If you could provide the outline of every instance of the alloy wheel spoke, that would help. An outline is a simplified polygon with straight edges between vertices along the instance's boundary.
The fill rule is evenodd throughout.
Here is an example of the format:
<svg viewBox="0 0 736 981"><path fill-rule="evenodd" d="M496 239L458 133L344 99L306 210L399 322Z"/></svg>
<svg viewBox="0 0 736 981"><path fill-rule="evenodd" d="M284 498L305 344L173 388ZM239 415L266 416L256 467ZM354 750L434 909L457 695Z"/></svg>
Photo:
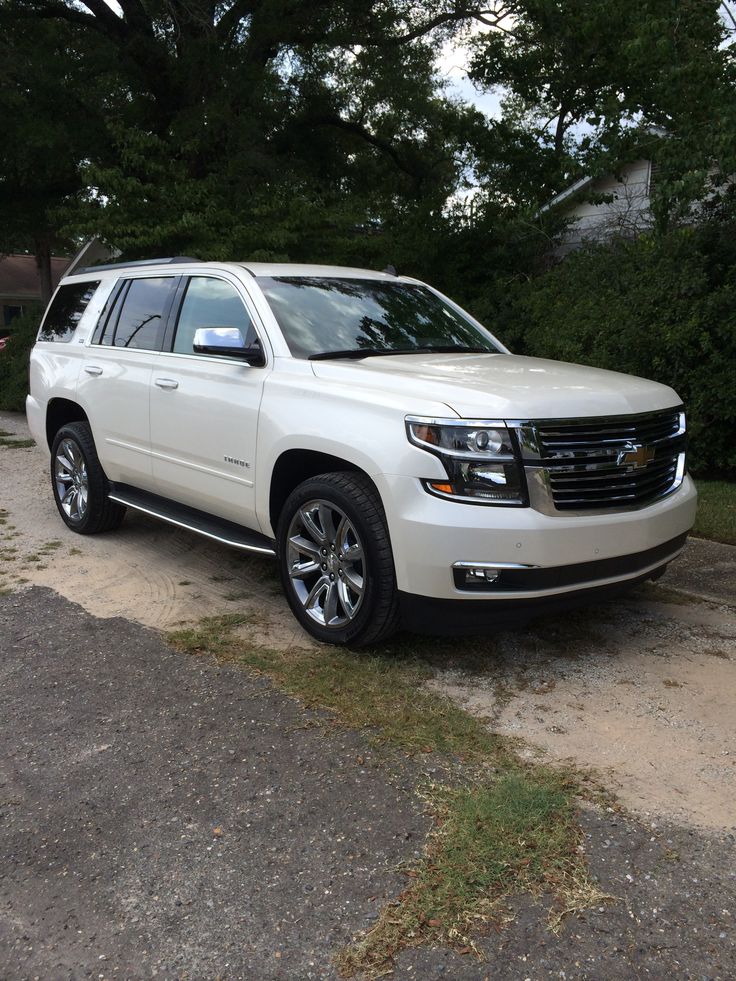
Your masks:
<svg viewBox="0 0 736 981"><path fill-rule="evenodd" d="M320 502L318 510L320 522L322 527L326 540L332 543L335 539L336 532L331 508L327 504Z"/></svg>
<svg viewBox="0 0 736 981"><path fill-rule="evenodd" d="M351 567L344 567L343 572L344 580L353 592L355 592L358 596L362 596L364 588L364 581L363 576L356 573L355 569Z"/></svg>
<svg viewBox="0 0 736 981"><path fill-rule="evenodd" d="M75 467L73 462L67 456L60 452L57 456L57 463L62 467L70 474L74 471Z"/></svg>
<svg viewBox="0 0 736 981"><path fill-rule="evenodd" d="M302 555L306 555L318 562L320 555L320 550L317 544L301 535L296 535L289 538L289 543L296 551Z"/></svg>
<svg viewBox="0 0 736 981"><path fill-rule="evenodd" d="M297 578L302 579L311 574L320 571L320 562L310 559L304 562L295 561L291 564L289 572L292 579Z"/></svg>
<svg viewBox="0 0 736 981"><path fill-rule="evenodd" d="M321 576L313 586L303 603L306 610L312 610L317 606L317 602L321 594L330 588L330 582L327 577Z"/></svg>
<svg viewBox="0 0 736 981"><path fill-rule="evenodd" d="M327 625L337 618L338 598L338 588L336 582L328 582L328 589L324 604L324 618Z"/></svg>
<svg viewBox="0 0 736 981"><path fill-rule="evenodd" d="M346 541L347 536L352 527L347 517L343 515L340 520L336 531L335 542L336 551L340 554L344 554L347 548Z"/></svg>
<svg viewBox="0 0 736 981"><path fill-rule="evenodd" d="M363 550L360 544L357 543L349 546L343 553L343 560L352 563L363 560Z"/></svg>
<svg viewBox="0 0 736 981"><path fill-rule="evenodd" d="M72 513L77 493L77 488L72 485L65 493L61 502L66 514L70 517L72 517Z"/></svg>
<svg viewBox="0 0 736 981"><path fill-rule="evenodd" d="M320 544L325 543L327 539L324 532L314 519L313 515L313 511L305 509L301 509L299 513L303 527L311 536L314 541Z"/></svg>
<svg viewBox="0 0 736 981"><path fill-rule="evenodd" d="M352 618L358 603L361 601L359 596L354 600L345 581L341 580L338 584L338 595L340 603L348 617Z"/></svg>

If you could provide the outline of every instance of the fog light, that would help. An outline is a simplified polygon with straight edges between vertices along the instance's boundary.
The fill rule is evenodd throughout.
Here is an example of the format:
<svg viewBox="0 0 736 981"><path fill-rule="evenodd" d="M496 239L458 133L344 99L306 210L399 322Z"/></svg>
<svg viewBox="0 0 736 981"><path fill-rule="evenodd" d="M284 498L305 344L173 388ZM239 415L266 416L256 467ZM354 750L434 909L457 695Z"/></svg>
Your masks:
<svg viewBox="0 0 736 981"><path fill-rule="evenodd" d="M480 582L487 582L491 583L496 581L500 574L500 570L486 567L471 567L465 569L465 580L467 584L476 584Z"/></svg>

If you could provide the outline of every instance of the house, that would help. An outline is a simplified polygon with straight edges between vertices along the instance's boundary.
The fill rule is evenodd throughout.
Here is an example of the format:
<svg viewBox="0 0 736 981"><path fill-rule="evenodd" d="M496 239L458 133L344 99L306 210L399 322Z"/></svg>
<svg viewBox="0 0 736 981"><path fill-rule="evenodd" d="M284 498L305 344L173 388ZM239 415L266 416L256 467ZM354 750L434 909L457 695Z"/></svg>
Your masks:
<svg viewBox="0 0 736 981"><path fill-rule="evenodd" d="M0 328L8 326L15 317L20 316L29 304L43 302L40 279L34 255L13 254L0 257ZM57 285L70 260L64 257L51 257L51 275L53 289Z"/></svg>
<svg viewBox="0 0 736 981"><path fill-rule="evenodd" d="M622 166L616 175L610 174L597 177L585 176L548 202L537 214L542 214L553 209L570 221L553 251L558 258L587 243L605 240L617 235L634 236L652 226L650 199L657 168L648 160L640 159Z"/></svg>

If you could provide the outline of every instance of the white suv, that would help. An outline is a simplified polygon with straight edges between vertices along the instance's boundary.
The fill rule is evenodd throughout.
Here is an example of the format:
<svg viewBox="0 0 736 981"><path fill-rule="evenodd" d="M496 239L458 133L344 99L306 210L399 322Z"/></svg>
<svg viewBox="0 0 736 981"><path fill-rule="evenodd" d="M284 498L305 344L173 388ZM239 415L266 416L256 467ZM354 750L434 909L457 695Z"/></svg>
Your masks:
<svg viewBox="0 0 736 981"><path fill-rule="evenodd" d="M677 394L663 385L608 371L513 355L479 323L435 289L409 278L351 268L263 263L205 263L190 259L96 266L63 279L48 308L32 354L27 416L36 441L50 450L52 488L61 517L71 529L84 534L114 529L130 507L240 548L277 556L287 600L301 625L320 641L357 645L377 642L402 624L413 630L476 631L613 592L623 585L656 577L682 549L696 511L696 492L685 468L685 416Z"/></svg>

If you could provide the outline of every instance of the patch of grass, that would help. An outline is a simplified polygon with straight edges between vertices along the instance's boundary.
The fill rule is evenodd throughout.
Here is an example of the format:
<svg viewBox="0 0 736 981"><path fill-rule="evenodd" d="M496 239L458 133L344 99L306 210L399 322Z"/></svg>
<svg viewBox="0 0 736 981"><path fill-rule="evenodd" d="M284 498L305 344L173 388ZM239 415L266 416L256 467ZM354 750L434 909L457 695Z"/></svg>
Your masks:
<svg viewBox="0 0 736 981"><path fill-rule="evenodd" d="M724 481L712 481L698 480L696 483L699 496L697 512L693 535L729 544L736 545L736 483Z"/></svg>
<svg viewBox="0 0 736 981"><path fill-rule="evenodd" d="M510 893L553 893L555 900L549 921L555 929L565 914L606 899L585 877L580 847L582 837L576 818L571 790L562 774L526 770L510 772L490 783L454 788L432 785L425 797L435 819L435 830L431 833L423 859L406 873L411 881L399 898L382 911L375 926L338 955L338 969L343 977L352 977L359 973L376 978L390 972L395 954L402 948L441 943L464 952L480 954L471 936L480 923L501 918L501 903Z"/></svg>
<svg viewBox="0 0 736 981"><path fill-rule="evenodd" d="M10 438L13 434L0 435L0 447L17 448L29 448L36 445L34 440L30 439Z"/></svg>
<svg viewBox="0 0 736 981"><path fill-rule="evenodd" d="M433 657L456 648L456 641L420 641L406 637L393 646L359 654L330 648L273 650L253 645L237 631L254 623L252 614L233 614L204 619L200 624L169 633L169 642L179 650L237 664L266 676L307 706L331 713L325 722L363 730L372 742L386 744L411 755L433 754L452 776L453 786L431 785L424 797L436 824L420 861L406 872L409 884L399 897L382 911L375 926L336 956L340 973L347 978L361 973L374 978L390 973L394 956L401 949L427 943L443 943L469 953L478 953L471 935L482 923L502 918L502 901L514 892L552 893L555 901L551 925L558 926L565 915L605 899L589 880L575 813L581 782L573 772L520 761L511 744L446 698L424 686L434 671L417 652L428 647Z"/></svg>
<svg viewBox="0 0 736 981"><path fill-rule="evenodd" d="M41 556L37 554L33 553L25 556L25 561L34 563L41 562L42 560Z"/></svg>
<svg viewBox="0 0 736 981"><path fill-rule="evenodd" d="M234 627L253 623L253 614L233 614L204 619L198 626L170 633L169 640L174 647L191 653L208 654L249 667L269 676L282 688L302 701L306 707L330 710L338 722L354 728L366 728L373 740L389 743L409 753L436 753L474 763L510 759L505 742L487 730L483 724L448 700L425 689L422 684L432 676L431 668L414 656L411 648L396 650L388 657L375 653L356 654L334 648L273 650L248 644L236 634Z"/></svg>
<svg viewBox="0 0 736 981"><path fill-rule="evenodd" d="M73 556L80 555L82 554L82 550L80 548L76 547L71 547L69 550L69 555Z"/></svg>
<svg viewBox="0 0 736 981"><path fill-rule="evenodd" d="M40 551L43 552L53 551L63 546L63 542L59 540L52 540L47 542L41 547Z"/></svg>

